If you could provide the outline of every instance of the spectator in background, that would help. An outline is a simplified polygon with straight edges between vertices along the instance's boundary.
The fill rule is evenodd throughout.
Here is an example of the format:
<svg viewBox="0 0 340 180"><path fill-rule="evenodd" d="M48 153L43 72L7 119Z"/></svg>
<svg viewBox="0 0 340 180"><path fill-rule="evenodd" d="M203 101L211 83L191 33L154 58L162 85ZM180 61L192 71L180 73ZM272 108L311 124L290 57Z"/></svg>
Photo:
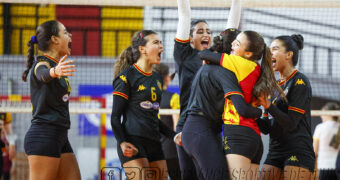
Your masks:
<svg viewBox="0 0 340 180"><path fill-rule="evenodd" d="M317 160L317 167L319 175L319 180L325 180L336 179L336 174L335 170L336 158L338 153L339 147L339 143L336 147L332 147L332 141L337 133L338 129L338 117L327 115L321 115L322 123L318 124L315 129L313 137L313 145L315 153ZM323 106L322 110L340 110L339 104L333 102L329 102Z"/></svg>
<svg viewBox="0 0 340 180"><path fill-rule="evenodd" d="M163 91L161 99L160 108L163 109L180 109L180 104L179 95L176 93L169 92L167 89L173 79L175 74L169 75L169 68L166 64L162 63L161 64L154 66L154 71L158 72L161 76L163 80ZM176 144L171 140L162 135L161 140L163 152L165 157L168 169L168 173L171 179L172 180L180 180L181 178L179 163L176 146ZM170 128L176 131L176 126L179 118L179 114L174 114L170 115L161 115L159 119Z"/></svg>
<svg viewBox="0 0 340 180"><path fill-rule="evenodd" d="M9 174L11 165L11 161L15 158L16 154L16 149L15 145L16 135L12 133L12 125L11 127L12 118L10 113L6 113L2 112L1 114L0 112L0 134L4 137L0 139L0 144L2 152L2 155L0 155L0 179L4 174L4 180L9 179ZM6 170L6 173L2 173L5 172Z"/></svg>

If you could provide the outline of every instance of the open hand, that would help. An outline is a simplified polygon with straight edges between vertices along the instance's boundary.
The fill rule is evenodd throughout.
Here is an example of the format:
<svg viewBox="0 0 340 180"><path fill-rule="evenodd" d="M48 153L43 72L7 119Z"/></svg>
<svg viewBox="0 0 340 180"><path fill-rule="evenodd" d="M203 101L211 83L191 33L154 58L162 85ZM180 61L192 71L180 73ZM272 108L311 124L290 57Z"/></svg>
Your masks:
<svg viewBox="0 0 340 180"><path fill-rule="evenodd" d="M70 69L75 67L76 66L71 63L75 62L73 60L65 61L67 57L67 55L65 55L59 62L57 66L55 67L54 72L56 77L61 76L73 76L73 72L77 71L75 70L77 69Z"/></svg>

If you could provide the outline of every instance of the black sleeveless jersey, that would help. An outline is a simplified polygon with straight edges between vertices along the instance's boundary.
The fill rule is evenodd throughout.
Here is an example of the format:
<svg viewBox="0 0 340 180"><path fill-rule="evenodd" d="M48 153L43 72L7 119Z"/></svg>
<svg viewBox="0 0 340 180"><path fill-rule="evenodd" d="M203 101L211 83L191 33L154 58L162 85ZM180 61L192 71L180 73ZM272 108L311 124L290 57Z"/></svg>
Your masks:
<svg viewBox="0 0 340 180"><path fill-rule="evenodd" d="M160 121L158 115L161 100L162 90L162 78L157 72L147 73L142 70L135 64L125 69L125 70L117 76L113 83L113 95L117 95L122 97L129 101L127 107L123 113L123 121L122 123L125 135L132 135L139 136L147 138L158 141L160 140L160 130L159 125Z"/></svg>
<svg viewBox="0 0 340 180"><path fill-rule="evenodd" d="M70 129L69 101L69 96L71 89L68 78L66 77L57 77L46 83L42 82L37 79L35 71L35 67L38 63L43 61L48 63L50 67L49 68L55 67L57 64L59 62L51 57L44 55L46 56L38 56L36 61L33 65L30 72L30 88L32 108L33 109L32 114L33 116L32 123L47 123L59 126Z"/></svg>

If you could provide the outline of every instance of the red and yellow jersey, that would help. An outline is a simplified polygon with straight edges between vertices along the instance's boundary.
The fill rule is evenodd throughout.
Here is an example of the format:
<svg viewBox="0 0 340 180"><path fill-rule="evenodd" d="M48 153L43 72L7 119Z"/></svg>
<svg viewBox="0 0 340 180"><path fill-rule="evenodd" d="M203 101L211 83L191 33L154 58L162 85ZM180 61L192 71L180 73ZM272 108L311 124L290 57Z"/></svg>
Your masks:
<svg viewBox="0 0 340 180"><path fill-rule="evenodd" d="M261 74L261 68L258 64L254 62L238 56L223 54L221 58L220 65L225 68L233 72L237 79L242 90L244 99L246 103L250 104L252 100L252 92L254 86ZM260 131L256 123L255 119L245 118L239 115L234 106L232 102L229 98L225 98L225 103L224 112L222 117L225 124L234 125L240 125L249 127L253 129L256 133L260 135ZM228 94L227 96L231 95L233 94Z"/></svg>

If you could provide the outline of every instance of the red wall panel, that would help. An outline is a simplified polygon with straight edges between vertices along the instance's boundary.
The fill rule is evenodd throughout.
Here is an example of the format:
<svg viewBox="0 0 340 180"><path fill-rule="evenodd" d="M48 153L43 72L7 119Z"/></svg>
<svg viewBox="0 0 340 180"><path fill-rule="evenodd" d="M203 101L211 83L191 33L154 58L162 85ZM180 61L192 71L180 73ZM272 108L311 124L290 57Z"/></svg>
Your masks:
<svg viewBox="0 0 340 180"><path fill-rule="evenodd" d="M56 16L57 20L64 24L67 29L72 33L72 55L84 55L99 56L101 51L100 48L100 43L101 45L100 39L101 35L100 34L100 8L97 6L78 6L58 5L56 8Z"/></svg>

